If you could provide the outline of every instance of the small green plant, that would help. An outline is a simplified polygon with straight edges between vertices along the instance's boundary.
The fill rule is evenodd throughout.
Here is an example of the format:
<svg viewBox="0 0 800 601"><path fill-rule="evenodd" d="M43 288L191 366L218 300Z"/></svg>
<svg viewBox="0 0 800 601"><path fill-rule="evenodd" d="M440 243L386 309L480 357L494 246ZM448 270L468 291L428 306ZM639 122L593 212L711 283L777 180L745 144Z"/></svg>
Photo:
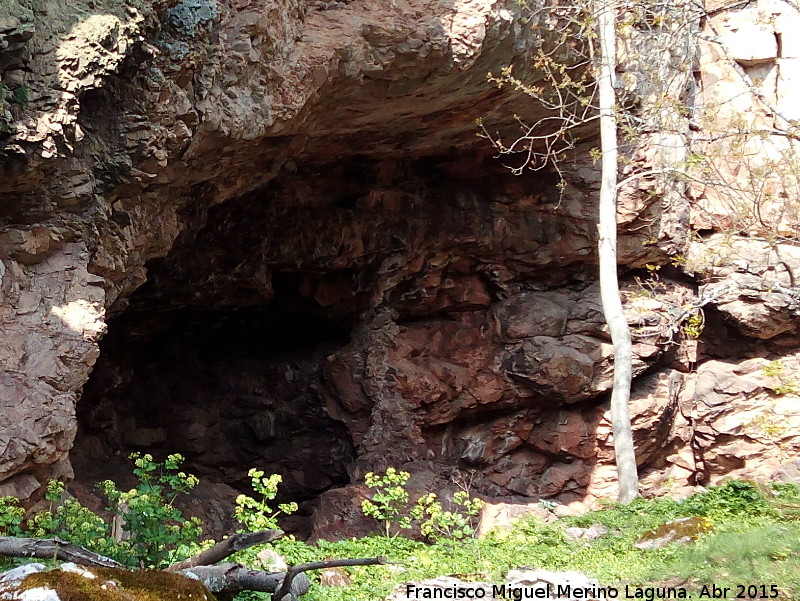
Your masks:
<svg viewBox="0 0 800 601"><path fill-rule="evenodd" d="M0 536L18 536L22 534L21 525L24 519L25 511L19 504L19 500L13 497L4 496L0 498Z"/></svg>
<svg viewBox="0 0 800 601"><path fill-rule="evenodd" d="M438 500L436 494L430 493L419 498L411 510L411 517L420 522L420 530L423 535L434 541L445 540L460 540L472 536L475 531L473 524L475 518L479 513L484 504L480 499L471 498L466 491L457 491L452 499L457 511L446 511Z"/></svg>
<svg viewBox="0 0 800 601"><path fill-rule="evenodd" d="M410 477L409 472L399 471L390 466L382 476L369 471L365 476L365 481L367 486L375 491L370 499L363 500L361 506L365 515L383 523L386 536L390 538L392 527L396 525L398 531L404 529L409 529L411 525L411 520L407 513L409 502L409 495L406 489L406 485Z"/></svg>
<svg viewBox="0 0 800 601"><path fill-rule="evenodd" d="M115 556L115 543L111 535L109 526L101 517L82 505L77 499L66 496L64 483L56 480L49 480L45 497L50 507L35 514L26 525L29 535L36 537L56 537L105 555Z"/></svg>
<svg viewBox="0 0 800 601"><path fill-rule="evenodd" d="M782 361L778 360L769 362L762 370L764 375L768 377L781 377L783 374L783 366Z"/></svg>
<svg viewBox="0 0 800 601"><path fill-rule="evenodd" d="M30 96L30 92L28 86L22 85L13 90L10 101L14 104L24 108L28 104Z"/></svg>
<svg viewBox="0 0 800 601"><path fill-rule="evenodd" d="M682 328L683 332L687 338L694 339L698 339L702 334L705 324L705 320L702 311L698 309L686 318L683 323Z"/></svg>
<svg viewBox="0 0 800 601"><path fill-rule="evenodd" d="M267 503L276 497L278 485L282 482L282 477L276 473L266 477L264 471L252 469L247 473L250 477L253 490L260 496L260 500L241 493L236 500L235 517L244 527L245 531L255 531L267 529L278 529L277 517L282 514L289 515L297 511L298 507L296 503L279 504L277 510L273 510Z"/></svg>
<svg viewBox="0 0 800 601"><path fill-rule="evenodd" d="M121 518L123 531L128 537L116 543L118 559L126 565L153 568L161 568L179 559L190 555L199 549L196 542L203 531L199 518L188 518L173 504L179 495L186 494L198 484L198 478L179 470L184 458L178 454L169 455L163 463L156 462L151 455L135 453L131 455L135 465L133 472L140 482L136 487L126 492L119 490L116 484L108 480L100 483L99 487L112 505L107 509Z"/></svg>
<svg viewBox="0 0 800 601"><path fill-rule="evenodd" d="M800 394L800 386L796 380L785 373L785 369L783 364L779 359L768 363L762 370L763 374L768 377L777 379L779 383L770 388L774 393L780 395L796 395Z"/></svg>

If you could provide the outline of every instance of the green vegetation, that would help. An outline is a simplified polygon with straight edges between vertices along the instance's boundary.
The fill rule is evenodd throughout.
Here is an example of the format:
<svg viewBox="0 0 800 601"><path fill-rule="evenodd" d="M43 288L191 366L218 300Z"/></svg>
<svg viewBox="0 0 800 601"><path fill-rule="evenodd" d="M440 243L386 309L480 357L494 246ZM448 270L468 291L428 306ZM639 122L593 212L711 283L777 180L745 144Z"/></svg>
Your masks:
<svg viewBox="0 0 800 601"><path fill-rule="evenodd" d="M346 599L379 600L399 583L444 575L498 582L509 569L526 566L555 570L577 570L599 579L602 584L662 585L683 586L699 591L703 585L729 586L733 592L737 584L777 584L781 599L800 599L800 485L778 483L767 488L748 481L732 481L681 501L664 498L647 501L640 498L625 506L615 504L577 518L565 518L548 525L535 519L521 520L510 530L491 533L484 539L467 538L457 543L442 539L431 545L400 538L375 537L331 543L319 542L314 557L385 555L404 567L382 566L348 569L354 584L349 588L315 587L307 598L316 601L342 601ZM701 517L695 543L671 544L659 549L638 549L635 545L646 533L656 530L668 521L691 516ZM593 540L570 540L563 532L569 526L588 527L597 523L604 525L609 533Z"/></svg>
<svg viewBox="0 0 800 601"><path fill-rule="evenodd" d="M261 470L252 469L247 473L251 478L251 485L260 498L256 499L247 495L241 494L236 498L235 517L244 527L244 531L252 532L267 529L278 529L277 517L282 514L289 515L297 511L297 503L279 504L277 510L273 510L267 503L276 497L278 486L282 480L282 476L275 474L268 476Z"/></svg>
<svg viewBox="0 0 800 601"><path fill-rule="evenodd" d="M80 504L78 500L66 495L64 484L58 481L50 481L45 498L51 505L26 520L17 500L6 497L0 500L0 531L10 535L21 535L43 538L57 537L114 559L130 568L161 568L199 552L204 546L198 542L203 529L198 518L187 518L175 505L176 498L187 493L198 483L197 477L179 470L184 457L177 454L171 455L162 463L154 461L151 455L132 454L134 466L133 472L139 482L132 490L122 491L111 480L97 484L109 503L107 509L113 516L107 520Z"/></svg>
<svg viewBox="0 0 800 601"><path fill-rule="evenodd" d="M390 537L394 528L396 537L401 530L410 530L416 525L422 535L431 541L448 540L461 540L474 534L477 517L483 505L483 500L471 498L467 491L463 490L454 493L452 503L455 511L445 510L434 492L423 495L412 505L406 486L411 474L389 467L384 474L366 473L365 478L366 485L373 490L371 498L363 500L361 504L362 510L366 516L371 517L383 524L386 537Z"/></svg>
<svg viewBox="0 0 800 601"><path fill-rule="evenodd" d="M482 504L464 491L455 494L448 510L435 495L425 495L411 504L406 471L389 470L369 477L373 492L363 511L380 522L382 534L335 542L321 541L311 545L288 536L270 545L291 564L334 558L383 556L396 565L345 568L353 584L348 587L329 587L316 584L305 598L310 601L381 600L399 583L445 575L498 583L509 569L526 566L555 570L578 570L598 579L603 585L684 586L699 592L703 585L729 586L733 592L737 584L777 585L782 600L800 600L800 485L784 483L767 486L748 481L731 481L681 501L664 498L649 500L637 499L627 505L609 504L606 508L578 517L564 518L548 524L533 518L523 519L509 529L496 531L481 539L474 538L473 522ZM65 499L62 484L52 482L48 494L52 508L26 519L15 499L0 498L0 535L57 536L125 561L130 566L160 567L198 552L199 526L174 508L173 501L196 485L196 478L180 471L181 456L173 455L160 464L147 455L134 455L138 487L124 493L108 482L100 484L111 504L110 509L125 518L124 537L116 541L110 525L72 499ZM255 497L241 494L236 503L235 514L245 530L275 527L277 514L295 511L295 504L281 505L276 512L268 503L274 499L281 478L250 470ZM664 527L667 521L695 517L683 523L695 541L685 544L673 543L657 549L636 548L638 541L676 527ZM564 534L567 527L586 528L595 524L605 525L607 533L594 539L574 540ZM232 559L258 569L267 568L256 546L236 554ZM415 526L427 543L391 531L403 525ZM239 601L269 600L269 595L248 592L238 595Z"/></svg>
<svg viewBox="0 0 800 601"><path fill-rule="evenodd" d="M411 528L411 520L407 512L409 497L406 485L410 477L410 473L403 471L397 471L390 466L382 476L369 471L365 476L366 485L374 490L372 498L362 501L361 507L364 514L383 523L386 536L389 537L393 526L398 530Z"/></svg>
<svg viewBox="0 0 800 601"><path fill-rule="evenodd" d="M197 477L179 470L184 457L177 454L169 455L164 463L154 462L152 456L135 453L131 456L135 465L133 472L140 484L126 492L120 491L114 483L107 480L98 485L110 503L109 510L120 518L122 532L126 534L111 547L110 552L124 565L156 568L163 567L199 551L196 542L203 531L199 518L186 518L174 504L178 496L188 494L198 483Z"/></svg>
<svg viewBox="0 0 800 601"><path fill-rule="evenodd" d="M11 94L11 103L15 104L21 107L26 107L29 101L30 95L30 91L28 87L24 85L21 85L14 89Z"/></svg>
<svg viewBox="0 0 800 601"><path fill-rule="evenodd" d="M22 108L26 107L29 101L30 91L27 86L21 85L13 89L9 88L0 81L0 133L7 133L11 131L12 125L14 120L14 116L11 109L15 106Z"/></svg>
<svg viewBox="0 0 800 601"><path fill-rule="evenodd" d="M18 536L22 534L21 526L24 520L25 511L20 507L16 498L12 497L0 497L0 536Z"/></svg>
<svg viewBox="0 0 800 601"><path fill-rule="evenodd" d="M800 391L800 387L797 382L792 376L787 374L783 364L780 360L769 362L762 370L765 376L777 379L779 383L771 389L776 395L797 395Z"/></svg>
<svg viewBox="0 0 800 601"><path fill-rule="evenodd" d="M422 535L433 541L443 541L462 540L474 534L473 519L477 517L484 503L479 499L472 499L466 491L457 491L453 497L454 512L444 510L435 493L424 494L411 509L411 516L420 523L420 530Z"/></svg>

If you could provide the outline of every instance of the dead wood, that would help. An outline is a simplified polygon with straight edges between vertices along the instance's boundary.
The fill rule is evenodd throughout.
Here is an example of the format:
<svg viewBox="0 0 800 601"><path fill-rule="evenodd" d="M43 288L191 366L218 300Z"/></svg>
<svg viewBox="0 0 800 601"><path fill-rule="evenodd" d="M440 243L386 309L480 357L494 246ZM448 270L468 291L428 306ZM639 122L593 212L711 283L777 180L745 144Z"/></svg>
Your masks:
<svg viewBox="0 0 800 601"><path fill-rule="evenodd" d="M220 598L231 598L239 592L247 590L261 592L274 593L285 582L287 573L269 573L250 569L238 564L228 563L211 566L199 566L181 570L176 573L198 580L204 584L209 591ZM302 573L299 578L294 578L289 583L287 601L298 598L310 589L310 580Z"/></svg>
<svg viewBox="0 0 800 601"><path fill-rule="evenodd" d="M194 556L165 568L166 572L178 572L191 567L212 565L217 563L237 552L255 545L272 542L282 537L284 533L280 530L264 530L252 533L241 533L232 535L216 544L210 548Z"/></svg>
<svg viewBox="0 0 800 601"><path fill-rule="evenodd" d="M293 566L285 572L273 573L250 569L238 564L231 563L207 565L225 558L238 551L254 545L273 541L284 534L279 530L265 530L259 532L233 535L194 557L168 567L164 571L175 573L199 581L212 593L222 599L232 599L237 593L247 590L272 593L274 601L294 601L310 589L311 582L303 572L334 567L373 565L383 565L388 563L383 557L354 559L341 559L307 563ZM0 555L12 557L47 559L73 562L83 566L126 569L114 560L83 548L57 539L38 539L0 536Z"/></svg>
<svg viewBox="0 0 800 601"><path fill-rule="evenodd" d="M92 552L84 548L56 539L43 539L12 537L0 536L0 555L12 557L33 557L41 559L57 559L63 561L67 561L86 566L119 568L124 567L114 560Z"/></svg>

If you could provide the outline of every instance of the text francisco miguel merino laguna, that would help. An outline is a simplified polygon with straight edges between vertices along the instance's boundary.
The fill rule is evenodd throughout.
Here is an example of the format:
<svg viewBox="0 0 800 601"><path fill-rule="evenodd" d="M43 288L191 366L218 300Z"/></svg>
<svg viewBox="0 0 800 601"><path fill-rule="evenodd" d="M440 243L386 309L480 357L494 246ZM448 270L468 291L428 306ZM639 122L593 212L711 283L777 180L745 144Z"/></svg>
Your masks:
<svg viewBox="0 0 800 601"><path fill-rule="evenodd" d="M602 586L580 587L567 584L555 585L549 583L536 586L524 586L492 585L490 596L488 586L480 587L461 586L457 585L441 587L420 586L412 584L405 584L406 599L509 599L517 601L525 599L627 599L680 599L687 598L687 590L681 587L650 587L626 586L622 589L610 586Z"/></svg>

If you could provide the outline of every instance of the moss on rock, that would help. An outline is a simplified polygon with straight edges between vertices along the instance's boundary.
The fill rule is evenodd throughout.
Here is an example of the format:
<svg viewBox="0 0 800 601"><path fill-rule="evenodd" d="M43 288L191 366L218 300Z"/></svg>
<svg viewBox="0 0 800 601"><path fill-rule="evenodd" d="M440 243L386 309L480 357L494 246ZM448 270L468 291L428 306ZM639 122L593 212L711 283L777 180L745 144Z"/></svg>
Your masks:
<svg viewBox="0 0 800 601"><path fill-rule="evenodd" d="M647 549L660 548L672 543L684 543L694 541L700 536L712 531L712 522L706 517L692 516L670 521L653 530L644 533L636 545L637 548Z"/></svg>
<svg viewBox="0 0 800 601"><path fill-rule="evenodd" d="M55 570L28 575L21 583L20 590L30 590L36 588L47 588L55 591L62 601L171 601L175 600L216 601L214 596L199 582L180 575L156 570L141 570L133 571L111 568L93 568L89 571L97 577L92 578L78 573L60 570Z"/></svg>

